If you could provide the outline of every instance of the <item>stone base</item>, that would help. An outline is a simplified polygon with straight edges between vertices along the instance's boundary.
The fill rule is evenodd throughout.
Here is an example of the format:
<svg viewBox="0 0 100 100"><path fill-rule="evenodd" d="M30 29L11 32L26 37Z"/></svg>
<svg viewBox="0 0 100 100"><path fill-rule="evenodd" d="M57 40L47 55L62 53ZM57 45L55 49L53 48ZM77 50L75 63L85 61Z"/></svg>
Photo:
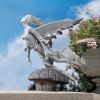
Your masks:
<svg viewBox="0 0 100 100"><path fill-rule="evenodd" d="M93 92L93 93L100 94L100 84L96 84L96 88L97 87Z"/></svg>
<svg viewBox="0 0 100 100"><path fill-rule="evenodd" d="M0 92L0 100L100 100L100 95L95 94L91 93L87 93L77 92L45 92L33 91L29 92L31 91L23 91L19 92L11 91L9 92Z"/></svg>

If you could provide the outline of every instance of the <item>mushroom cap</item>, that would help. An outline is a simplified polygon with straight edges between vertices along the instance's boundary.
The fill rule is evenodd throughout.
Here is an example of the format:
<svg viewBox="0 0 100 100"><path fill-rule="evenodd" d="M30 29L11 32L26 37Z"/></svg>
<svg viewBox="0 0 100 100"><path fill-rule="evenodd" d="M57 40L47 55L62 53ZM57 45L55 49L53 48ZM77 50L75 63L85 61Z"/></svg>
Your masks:
<svg viewBox="0 0 100 100"><path fill-rule="evenodd" d="M63 73L63 72L56 69L50 68L43 68L38 70L37 70L30 74L29 78L28 79L32 81L37 80L45 80L57 82L64 83L68 83L69 79L66 74Z"/></svg>

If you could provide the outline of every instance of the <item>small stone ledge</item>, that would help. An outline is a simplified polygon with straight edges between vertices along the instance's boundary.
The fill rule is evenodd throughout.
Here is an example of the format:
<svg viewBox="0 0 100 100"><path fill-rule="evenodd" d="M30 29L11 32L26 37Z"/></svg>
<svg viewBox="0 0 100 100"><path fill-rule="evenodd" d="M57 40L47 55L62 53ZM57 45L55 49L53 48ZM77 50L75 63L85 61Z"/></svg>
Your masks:
<svg viewBox="0 0 100 100"><path fill-rule="evenodd" d="M47 92L35 91L3 91L1 92L0 93L0 100L100 100L100 95L91 93L76 92L49 92L45 91Z"/></svg>

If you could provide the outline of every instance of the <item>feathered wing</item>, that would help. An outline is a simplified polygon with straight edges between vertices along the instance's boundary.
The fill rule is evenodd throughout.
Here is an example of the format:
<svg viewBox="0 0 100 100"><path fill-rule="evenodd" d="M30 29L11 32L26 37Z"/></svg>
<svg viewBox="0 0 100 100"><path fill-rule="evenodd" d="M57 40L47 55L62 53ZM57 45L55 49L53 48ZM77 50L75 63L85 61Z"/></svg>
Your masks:
<svg viewBox="0 0 100 100"><path fill-rule="evenodd" d="M44 39L45 38L49 35L58 35L56 34L57 32L57 31L61 29L73 27L73 25L75 25L79 23L82 19L77 20L73 21L74 20L70 21L66 20L58 21L47 24L45 24L37 28L34 29L37 31L40 35L41 33L41 37L42 35Z"/></svg>

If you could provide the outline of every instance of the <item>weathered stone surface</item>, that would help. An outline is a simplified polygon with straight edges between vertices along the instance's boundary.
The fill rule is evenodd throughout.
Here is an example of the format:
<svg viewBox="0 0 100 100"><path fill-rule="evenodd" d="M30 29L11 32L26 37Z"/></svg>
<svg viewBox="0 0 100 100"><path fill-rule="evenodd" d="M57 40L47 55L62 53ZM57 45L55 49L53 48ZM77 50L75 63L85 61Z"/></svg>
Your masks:
<svg viewBox="0 0 100 100"><path fill-rule="evenodd" d="M33 81L34 80L46 80L53 81L57 82L68 83L69 78L68 78L66 74L63 73L63 72L53 68L42 68L40 69L39 69L30 74L30 75L28 79Z"/></svg>
<svg viewBox="0 0 100 100"><path fill-rule="evenodd" d="M98 84L100 84L100 48L96 48L98 49L89 49L83 54L83 58L85 61L85 63L80 69L83 73L90 77L93 77L92 81L96 84L96 85L96 89L92 92L100 94L100 85L97 85Z"/></svg>
<svg viewBox="0 0 100 100"><path fill-rule="evenodd" d="M96 88L97 87L93 92L93 93L100 94L100 84L96 84Z"/></svg>
<svg viewBox="0 0 100 100"><path fill-rule="evenodd" d="M26 91L18 92L11 91L13 92L0 92L0 100L100 100L100 95L95 94L91 93L87 93L73 92L38 92L34 91L30 92Z"/></svg>
<svg viewBox="0 0 100 100"><path fill-rule="evenodd" d="M88 76L92 77L96 77L100 76L100 48L96 48L98 49L89 49L84 53L82 57L85 61L85 63L81 68L80 66L80 70Z"/></svg>
<svg viewBox="0 0 100 100"><path fill-rule="evenodd" d="M32 89L35 84L36 90L37 91L62 91L64 89L64 85L68 83L69 79L66 74L65 75L62 71L52 68L42 68L40 69L39 69L35 71L30 75L28 79L32 81L34 81L34 85L31 87L30 85L31 89L30 87L29 90L33 90Z"/></svg>
<svg viewBox="0 0 100 100"><path fill-rule="evenodd" d="M81 67L80 70L85 74L90 77L95 77L100 76L100 68L98 67Z"/></svg>
<svg viewBox="0 0 100 100"><path fill-rule="evenodd" d="M97 84L100 84L100 78L95 78L91 80Z"/></svg>
<svg viewBox="0 0 100 100"><path fill-rule="evenodd" d="M100 100L100 95L96 94L94 94L94 100Z"/></svg>

